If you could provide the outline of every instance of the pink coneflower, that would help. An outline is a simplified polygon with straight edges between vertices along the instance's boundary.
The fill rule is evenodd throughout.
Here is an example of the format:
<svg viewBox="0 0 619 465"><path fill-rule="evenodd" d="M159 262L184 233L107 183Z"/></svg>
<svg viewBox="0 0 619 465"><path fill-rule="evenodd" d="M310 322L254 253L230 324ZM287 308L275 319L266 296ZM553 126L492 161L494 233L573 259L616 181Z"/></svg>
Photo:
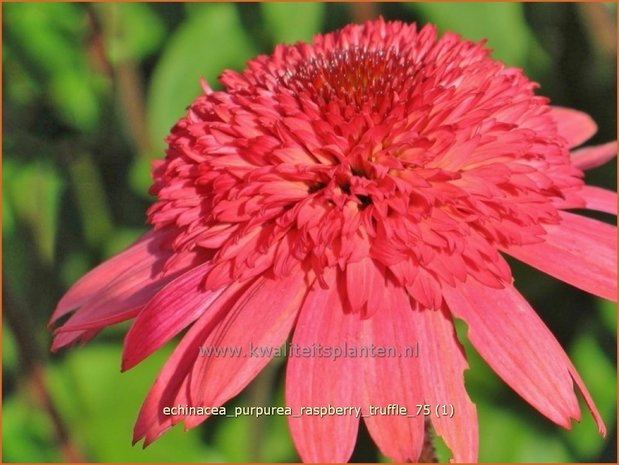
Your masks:
<svg viewBox="0 0 619 465"><path fill-rule="evenodd" d="M437 40L435 28L378 20L316 37L311 45L278 46L272 56L258 56L241 74L226 70L220 79L226 91L205 90L171 131L166 159L155 166L152 192L158 199L147 214L153 228L135 244L86 275L62 298L50 322L72 314L55 332L53 349L88 340L104 327L135 317L124 343L123 371L134 366L188 327L148 395L135 426L134 439L150 443L179 421L190 429L205 420L206 416L162 414L164 406L220 406L239 393L272 357L200 356L200 347L280 347L290 335L297 346L409 346L418 341L420 357L293 357L287 362L286 403L293 410L288 422L298 452L304 461L347 462L353 451L360 419L356 415L296 416L302 406L360 406L368 430L382 452L397 461L417 461L424 441L424 416L370 415L369 407L396 404L415 414L417 404L454 406L453 417L430 415L434 429L452 451L454 461L476 461L478 450L477 410L464 389L465 354L454 332L453 317L465 320L471 343L491 367L515 391L550 420L566 428L581 417L573 382L584 397L602 435L606 429L579 375L553 335L514 286L511 272L502 252L575 286L605 299L616 299L616 227L567 211L586 208L616 214L616 193L585 185L582 170L602 164L616 154L616 143L570 151L595 134L596 124L582 112L550 106L521 72L489 58L489 50L449 33Z"/></svg>

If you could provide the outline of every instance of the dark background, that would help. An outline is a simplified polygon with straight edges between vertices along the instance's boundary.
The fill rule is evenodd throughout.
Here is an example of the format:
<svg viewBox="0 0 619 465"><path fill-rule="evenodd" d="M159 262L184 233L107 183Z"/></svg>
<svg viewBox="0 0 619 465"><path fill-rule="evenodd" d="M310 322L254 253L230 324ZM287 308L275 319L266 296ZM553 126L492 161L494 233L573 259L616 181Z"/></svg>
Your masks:
<svg viewBox="0 0 619 465"><path fill-rule="evenodd" d="M259 53L270 53L275 43L309 39L317 32L325 32L382 14L388 19L436 23L441 31L454 30L475 41L487 37L494 57L525 70L554 104L576 108L591 114L601 128L591 144L616 139L616 4L423 3L343 4L3 4L3 330L3 406L2 417L3 461L222 461L298 461L283 417L214 419L186 434L177 426L145 451L130 445L132 427L143 398L170 350L169 346L126 374L118 373L124 324L104 331L89 345L52 355L46 323L58 299L77 278L146 231L144 212L152 200L147 194L150 160L163 157L163 137L200 90L199 78L204 75L213 86L223 68L242 69L244 62ZM466 344L472 370L467 373L467 388L480 413L481 461L616 461L616 307L530 269L514 264L517 286L539 312L570 355L588 385L609 428L609 437L601 440L584 405L583 421L568 432L550 423L507 388ZM237 405L282 405L282 363L274 362L231 404ZM587 182L616 190L615 162L587 173ZM384 461L363 429L353 461ZM439 441L440 460L450 457Z"/></svg>

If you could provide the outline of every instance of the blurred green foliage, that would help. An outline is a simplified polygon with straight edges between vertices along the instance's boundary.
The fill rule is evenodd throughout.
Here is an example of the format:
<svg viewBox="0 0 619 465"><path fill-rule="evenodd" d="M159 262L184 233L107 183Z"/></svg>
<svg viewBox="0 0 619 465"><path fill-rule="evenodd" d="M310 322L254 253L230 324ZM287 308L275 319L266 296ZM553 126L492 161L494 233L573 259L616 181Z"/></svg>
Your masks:
<svg viewBox="0 0 619 465"><path fill-rule="evenodd" d="M128 245L144 230L150 160L164 157L164 138L189 103L201 93L200 78L217 88L217 76L226 68L241 70L245 61L259 53L269 53L277 43L292 43L369 16L436 23L440 31L455 31L472 40L487 38L494 57L525 70L555 103L589 112L601 126L594 142L614 139L616 90L615 5L484 3L337 4L305 3L230 4L4 3L3 8L3 272L3 305L22 320L20 331L28 333L27 344L15 336L15 323L3 325L3 461L61 461L67 458L56 437L52 420L31 388L25 356L45 365L49 394L84 460L125 462L298 461L284 417L211 419L200 429L185 434L178 426L146 450L130 445L132 426L143 398L170 348L160 351L134 370L118 374L123 328L109 328L85 348L46 356L50 337L45 326L50 313L65 289L89 268ZM616 461L616 306L595 299L514 263L517 283L568 351L594 396L609 427L608 439L600 439L587 412L571 432L563 432L537 414L504 385L465 342L471 368L466 375L467 387L480 415L481 461ZM232 404L283 404L282 366L277 364L258 377ZM383 460L362 430L354 459L360 461ZM588 173L590 182L615 189L615 164ZM439 457L446 462L450 453L437 440Z"/></svg>
<svg viewBox="0 0 619 465"><path fill-rule="evenodd" d="M449 31L458 33L467 39L477 41L487 39L489 47L493 49L495 57L512 66L521 66L525 64L532 47L538 47L535 37L531 32L526 22L523 5L516 3L503 2L478 4L473 8L465 3L455 3L430 2L426 3L407 3L409 8L420 13L424 20L439 25L441 33ZM479 18L488 18L481 28Z"/></svg>
<svg viewBox="0 0 619 465"><path fill-rule="evenodd" d="M136 3L102 3L94 5L95 10L103 25L109 32L103 36L106 55L111 64L117 65L127 61L141 61L156 53L164 40L166 31L164 19L156 14L148 4Z"/></svg>
<svg viewBox="0 0 619 465"><path fill-rule="evenodd" d="M157 147L161 146L164 138L175 121L182 116L187 105L201 93L196 77L204 77L208 82L215 83L218 75L226 68L240 69L246 61L257 53L244 31L234 5L226 3L210 5L197 5L182 26L171 34L163 48L160 59L155 66L149 88L147 115L150 130ZM196 53L200 48L204 49L205 60L197 59Z"/></svg>
<svg viewBox="0 0 619 465"><path fill-rule="evenodd" d="M264 24L265 30L270 32L270 36L275 43L286 43L290 44L299 41L310 41L315 33L321 30L325 7L324 3L281 3L269 2L261 4L261 8L264 19Z"/></svg>
<svg viewBox="0 0 619 465"><path fill-rule="evenodd" d="M106 80L89 66L88 56L81 47L76 47L84 38L88 32L88 25L80 8L75 5L66 3L48 4L29 3L6 7L3 19L3 35L14 46L8 46L10 57L16 61L17 66L24 66L22 72L32 79L33 91L31 96L22 89L23 98L31 98L43 94L48 98L63 122L82 131L89 132L93 130L100 117L100 107L99 103Z"/></svg>

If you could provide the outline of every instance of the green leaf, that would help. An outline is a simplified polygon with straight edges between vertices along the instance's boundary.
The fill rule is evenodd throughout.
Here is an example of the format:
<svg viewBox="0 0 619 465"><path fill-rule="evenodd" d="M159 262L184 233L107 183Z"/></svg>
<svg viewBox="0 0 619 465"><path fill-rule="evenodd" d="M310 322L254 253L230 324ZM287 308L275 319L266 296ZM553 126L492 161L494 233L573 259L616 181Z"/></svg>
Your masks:
<svg viewBox="0 0 619 465"><path fill-rule="evenodd" d="M40 257L49 263L53 261L58 218L60 197L63 186L62 180L53 165L46 161L37 161L22 165L11 163L7 160L5 164L11 174L10 178L3 173L7 193L16 219L26 224L31 230Z"/></svg>
<svg viewBox="0 0 619 465"><path fill-rule="evenodd" d="M32 4L16 4L6 8L5 18L7 42L12 45L12 49L16 54L16 59L35 74L46 92L46 96L65 123L81 131L93 131L97 126L100 105L99 96L105 89L105 78L92 70L84 45L87 41L87 22L83 7L76 4L64 3L34 3Z"/></svg>
<svg viewBox="0 0 619 465"><path fill-rule="evenodd" d="M61 362L51 368L49 385L54 398L69 426L71 436L79 441L91 461L98 462L220 462L222 457L210 448L201 443L199 431L184 432L180 425L173 428L146 449L131 444L133 426L144 398L170 351L165 349L154 354L137 367L125 373L119 373L122 347L115 345L90 345L70 353Z"/></svg>
<svg viewBox="0 0 619 465"><path fill-rule="evenodd" d="M125 249L136 241L138 237L146 232L143 228L116 228L113 235L110 235L105 243L104 250L104 254L106 257L110 257L120 252Z"/></svg>
<svg viewBox="0 0 619 465"><path fill-rule="evenodd" d="M147 158L147 154L142 155L134 158L129 169L129 184L133 192L143 198L152 202L154 197L149 194L149 189L153 182L151 174L152 167L151 166L151 160Z"/></svg>
<svg viewBox="0 0 619 465"><path fill-rule="evenodd" d="M3 369L10 370L14 369L17 365L18 361L17 351L14 338L12 333L6 324L2 324L2 357Z"/></svg>
<svg viewBox="0 0 619 465"><path fill-rule="evenodd" d="M449 463L453 455L449 448L446 445L442 438L434 433L433 437L432 442L435 448L436 453L439 463Z"/></svg>
<svg viewBox="0 0 619 465"><path fill-rule="evenodd" d="M240 69L245 61L255 54L254 50L240 23L235 6L227 3L205 5L179 26L168 42L154 71L148 94L147 111L148 124L156 151L163 149L163 140L177 120L182 117L187 106L201 93L200 78L204 76L212 87L217 78L226 67Z"/></svg>
<svg viewBox="0 0 619 465"><path fill-rule="evenodd" d="M100 106L99 99L95 91L91 85L93 78L87 70L74 67L59 71L51 76L48 90L50 98L54 105L59 115L67 124L84 131L91 131L95 129L100 116Z"/></svg>
<svg viewBox="0 0 619 465"><path fill-rule="evenodd" d="M502 61L511 66L524 66L529 48L535 46L533 39L525 20L523 7L520 3L504 2L473 3L431 2L417 2L406 4L410 9L419 14L426 20L437 25L442 33L449 31L458 33L468 40L477 41L488 38L487 46L493 49L493 57Z"/></svg>
<svg viewBox="0 0 619 465"><path fill-rule="evenodd" d="M297 461L298 455L294 446L288 425L288 419L284 416L274 416L269 419L268 430L265 434L265 446L264 444L265 457L263 457L265 462L286 462ZM278 406L286 406L284 393L285 389L285 383L280 383L276 388L273 405ZM276 364L279 361L275 360Z"/></svg>
<svg viewBox="0 0 619 465"><path fill-rule="evenodd" d="M488 395L495 395L500 391L505 389L505 385L495 372L493 371L474 348L467 337L468 328L464 321L458 319L454 319L454 324L457 334L458 339L464 348L469 369L464 372L466 387L473 402Z"/></svg>
<svg viewBox="0 0 619 465"><path fill-rule="evenodd" d="M113 222L110 208L101 177L100 173L90 154L85 152L75 154L72 162L69 166L69 174L71 178L72 189L80 214L86 240L90 246L100 246L113 231Z"/></svg>
<svg viewBox="0 0 619 465"><path fill-rule="evenodd" d="M165 35L165 27L159 16L152 10L152 6L146 3L101 3L94 5L103 21L106 27L106 51L110 62L116 64L129 60L139 62L157 50Z"/></svg>
<svg viewBox="0 0 619 465"><path fill-rule="evenodd" d="M35 463L58 462L63 461L55 443L50 420L41 408L33 408L32 401L27 394L27 389L3 399L2 410L2 456L4 463L17 462L28 462Z"/></svg>
<svg viewBox="0 0 619 465"><path fill-rule="evenodd" d="M616 335L617 333L617 304L613 302L603 299L597 299L597 304L596 306L599 314L605 326L610 333Z"/></svg>
<svg viewBox="0 0 619 465"><path fill-rule="evenodd" d="M214 434L214 443L219 451L224 455L226 462L270 462L280 463L298 460L292 441L288 427L288 419L285 415L255 416L241 415L233 418L222 418ZM273 388L278 366L282 359L273 359L243 391L242 394L226 405L229 414L233 414L236 406L245 408L250 407L260 407L285 406L283 390L283 382ZM245 437L247 440L239 444L238 437Z"/></svg>
<svg viewBox="0 0 619 465"><path fill-rule="evenodd" d="M7 40L15 45L23 57L30 61L39 71L49 74L69 68L79 60L79 42L75 42L85 31L81 9L78 5L70 3L14 3L5 5L3 23L6 27Z"/></svg>
<svg viewBox="0 0 619 465"><path fill-rule="evenodd" d="M63 289L67 289L75 283L91 269L91 267L87 260L86 251L81 251L79 252L71 252L66 255L60 269L60 280L63 285Z"/></svg>
<svg viewBox="0 0 619 465"><path fill-rule="evenodd" d="M2 277L6 280L3 285L11 287L15 294L16 298L22 299L25 302L29 302L32 297L32 277L34 272L32 263L33 247L31 241L27 239L28 234L14 234L10 236L4 234L2 239L3 249L3 253L2 262L4 270L11 270Z"/></svg>
<svg viewBox="0 0 619 465"><path fill-rule="evenodd" d="M538 430L512 412L502 409L499 405L486 401L477 403L479 422L480 449L479 462L508 462L512 463L525 462L570 462L570 454L562 442L558 433L554 435L544 433Z"/></svg>
<svg viewBox="0 0 619 465"><path fill-rule="evenodd" d="M256 459L250 456L249 441L238 442L238 438L251 438L252 422L257 419L247 416L239 416L235 418L225 418L219 425L215 432L214 441L218 451L223 455L225 462L231 463L246 462L251 462Z"/></svg>
<svg viewBox="0 0 619 465"><path fill-rule="evenodd" d="M6 196L2 196L2 229L4 236L10 236L14 233L15 223L14 214L11 205Z"/></svg>
<svg viewBox="0 0 619 465"><path fill-rule="evenodd" d="M5 74L5 80L6 90L5 99L8 101L14 101L16 105L23 107L31 104L40 96L41 86L27 70L8 45L3 44L3 67Z"/></svg>
<svg viewBox="0 0 619 465"><path fill-rule="evenodd" d="M570 350L570 356L591 394L606 424L610 428L616 423L617 401L617 388L616 367L607 357L593 333L583 331ZM580 423L575 423L573 430L563 433L577 452L587 461L594 461L605 445L604 439L599 436L596 426L586 407L583 405L582 419Z"/></svg>
<svg viewBox="0 0 619 465"><path fill-rule="evenodd" d="M270 32L275 43L294 43L298 41L304 41L309 42L316 33L320 31L323 21L325 7L324 3L320 2L283 3L277 2L266 2L260 4L261 6L266 25L266 29Z"/></svg>

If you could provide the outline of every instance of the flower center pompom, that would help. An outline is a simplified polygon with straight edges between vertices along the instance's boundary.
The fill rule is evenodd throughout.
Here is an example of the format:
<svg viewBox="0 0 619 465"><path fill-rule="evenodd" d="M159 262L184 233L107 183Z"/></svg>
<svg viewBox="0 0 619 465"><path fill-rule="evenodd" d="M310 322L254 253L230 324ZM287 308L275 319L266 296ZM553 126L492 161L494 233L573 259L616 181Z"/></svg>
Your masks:
<svg viewBox="0 0 619 465"><path fill-rule="evenodd" d="M440 282L453 284L471 277L496 288L512 281L509 268L497 250L500 245L539 242L545 233L544 226L558 222L556 202L581 185L580 172L569 165L566 143L558 137L544 98L533 95L534 85L519 72L489 58L487 49L448 33L437 41L434 29L379 22L316 38L312 45L278 46L273 56L254 59L242 74L227 71L221 78L227 92L211 92L197 99L170 135L166 160L155 169L152 193L160 197L149 213L150 221L159 228L174 226L175 238L169 245L181 263L184 255L204 254L212 264L204 284L211 289L266 272L279 276L297 269L312 270L319 278L325 268L338 266L343 272L352 264L370 259L381 274L379 280L394 279L427 308L440 306Z"/></svg>
<svg viewBox="0 0 619 465"><path fill-rule="evenodd" d="M358 46L354 46L350 48L331 51L302 63L286 75L284 81L286 86L302 94L310 95L319 105L324 106L331 102L353 106L358 111L379 109L386 96L390 97L392 93L401 91L403 84L414 74L414 63L408 58L402 55L394 48L369 50Z"/></svg>

